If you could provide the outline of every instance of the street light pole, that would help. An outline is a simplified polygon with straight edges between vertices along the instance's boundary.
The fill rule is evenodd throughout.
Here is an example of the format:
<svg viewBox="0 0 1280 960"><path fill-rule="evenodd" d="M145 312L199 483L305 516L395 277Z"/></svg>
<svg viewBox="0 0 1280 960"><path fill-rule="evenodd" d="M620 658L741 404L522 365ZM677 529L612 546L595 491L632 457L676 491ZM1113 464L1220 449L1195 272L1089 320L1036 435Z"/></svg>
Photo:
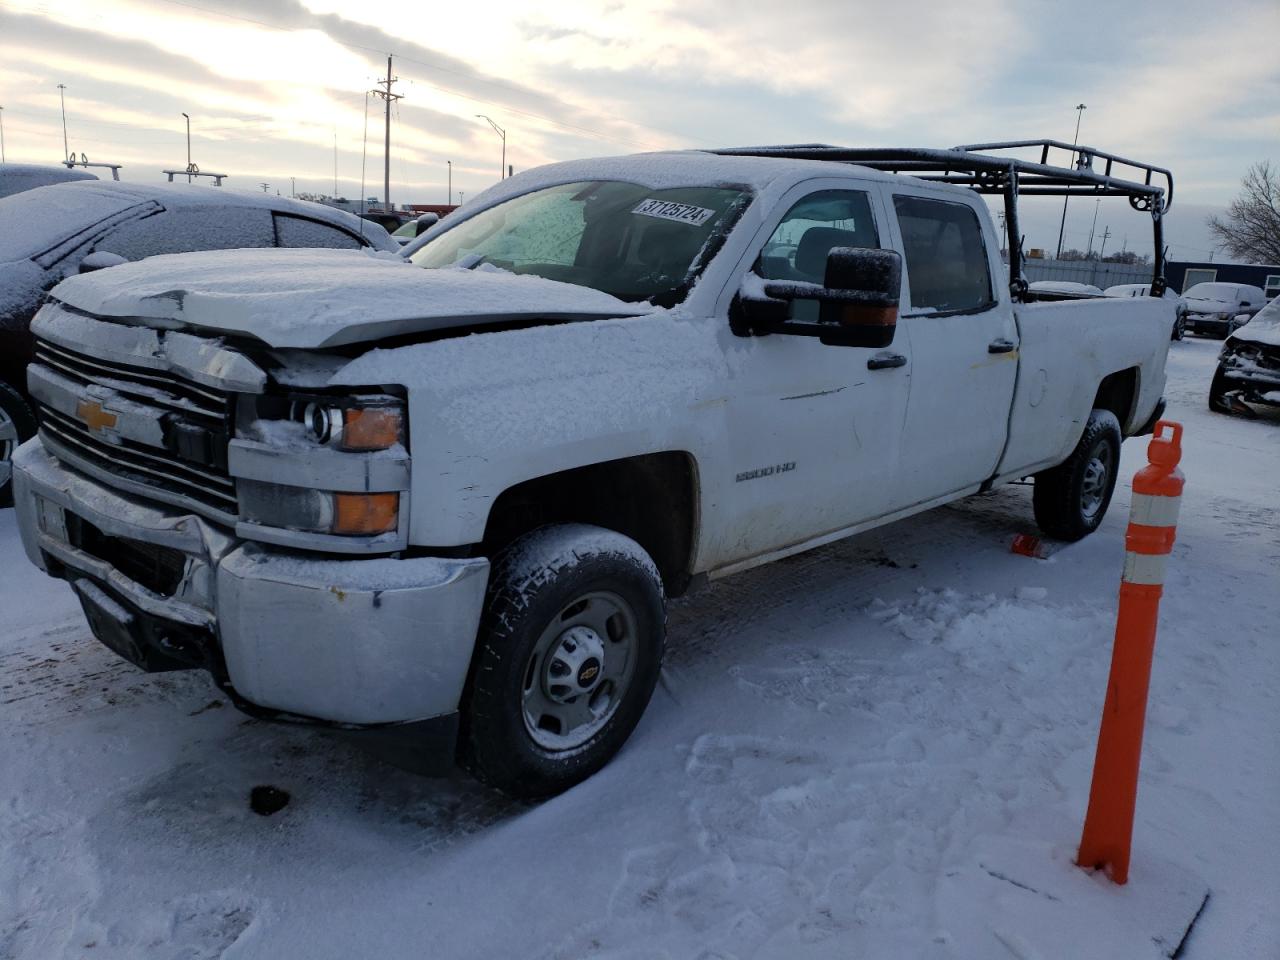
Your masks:
<svg viewBox="0 0 1280 960"><path fill-rule="evenodd" d="M451 184L452 170L452 164L451 160L447 160L448 193L448 197L447 201L448 205L452 206L452 188Z"/></svg>
<svg viewBox="0 0 1280 960"><path fill-rule="evenodd" d="M1069 197L1064 195L1064 202L1057 248L1057 253L1054 259L1060 259L1062 250L1063 237L1067 204ZM1077 146L1081 119L1083 110L1088 108L1085 104L1081 103L1076 106L1077 114L1077 122L1073 139L1073 147Z"/></svg>
<svg viewBox="0 0 1280 960"><path fill-rule="evenodd" d="M69 158L70 154L66 128L65 103L65 85L61 83L57 85L60 92L61 111L64 140L64 158Z"/></svg>
<svg viewBox="0 0 1280 960"><path fill-rule="evenodd" d="M505 158L506 136L506 131L489 117L485 115L475 115L479 118L485 119L501 137L502 147L501 159L502 163L500 170L500 179L505 179L507 171Z"/></svg>
<svg viewBox="0 0 1280 960"><path fill-rule="evenodd" d="M191 157L190 128L190 116L186 113L182 111L182 116L185 118L186 128L187 165L188 183L192 182L191 166L192 162Z"/></svg>
<svg viewBox="0 0 1280 960"><path fill-rule="evenodd" d="M4 143L3 120L3 106L0 106L0 164L5 163L4 154Z"/></svg>
<svg viewBox="0 0 1280 960"><path fill-rule="evenodd" d="M1095 202L1095 212L1091 228L1089 240L1088 253L1091 254L1092 250L1092 244L1096 228L1096 222L1100 206L1101 198L1097 198Z"/></svg>

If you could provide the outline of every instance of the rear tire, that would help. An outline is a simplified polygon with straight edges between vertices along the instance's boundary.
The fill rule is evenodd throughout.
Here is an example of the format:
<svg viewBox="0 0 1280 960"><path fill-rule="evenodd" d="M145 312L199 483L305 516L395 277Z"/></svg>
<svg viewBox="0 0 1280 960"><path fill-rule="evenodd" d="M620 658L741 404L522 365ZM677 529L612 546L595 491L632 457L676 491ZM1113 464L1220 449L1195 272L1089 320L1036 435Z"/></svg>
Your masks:
<svg viewBox="0 0 1280 960"><path fill-rule="evenodd" d="M1066 461L1035 476L1033 504L1037 524L1047 536L1066 541L1077 541L1096 530L1102 521L1110 502L1117 478L1122 435L1118 418L1110 410L1093 410L1078 444Z"/></svg>
<svg viewBox="0 0 1280 960"><path fill-rule="evenodd" d="M539 798L562 792L601 769L626 742L647 706L659 676L665 643L665 600L660 575L646 552L630 538L602 528L577 523L542 527L514 541L495 558L468 687L463 700L459 760L477 779L517 798Z"/></svg>
<svg viewBox="0 0 1280 960"><path fill-rule="evenodd" d="M21 395L6 383L0 382L0 508L12 504L11 458L18 445L35 434L37 426L34 414Z"/></svg>

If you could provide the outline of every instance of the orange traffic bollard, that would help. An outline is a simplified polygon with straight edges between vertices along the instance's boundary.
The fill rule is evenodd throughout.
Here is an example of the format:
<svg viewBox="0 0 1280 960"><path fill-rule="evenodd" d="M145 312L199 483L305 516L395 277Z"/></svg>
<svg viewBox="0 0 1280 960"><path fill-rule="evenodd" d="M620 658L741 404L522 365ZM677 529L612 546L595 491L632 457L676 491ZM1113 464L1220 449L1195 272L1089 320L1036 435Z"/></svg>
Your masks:
<svg viewBox="0 0 1280 960"><path fill-rule="evenodd" d="M1109 867L1111 880L1120 885L1127 881L1144 722L1166 558L1172 550L1184 479L1177 467L1181 454L1182 425L1164 420L1157 423L1148 448L1149 464L1134 476L1130 520L1126 535L1126 556L1120 589L1116 632L1109 681L1103 710L1088 807L1076 864L1086 868Z"/></svg>

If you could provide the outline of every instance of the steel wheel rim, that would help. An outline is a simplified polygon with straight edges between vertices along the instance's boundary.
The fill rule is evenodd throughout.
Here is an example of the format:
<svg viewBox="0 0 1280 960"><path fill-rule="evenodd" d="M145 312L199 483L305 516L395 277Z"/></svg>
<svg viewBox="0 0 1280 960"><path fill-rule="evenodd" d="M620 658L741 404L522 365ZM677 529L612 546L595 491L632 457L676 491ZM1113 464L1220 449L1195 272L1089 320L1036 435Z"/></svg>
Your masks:
<svg viewBox="0 0 1280 960"><path fill-rule="evenodd" d="M0 487L4 486L9 480L11 471L11 458L18 441L18 435L16 421L0 406Z"/></svg>
<svg viewBox="0 0 1280 960"><path fill-rule="evenodd" d="M1081 509L1085 519L1093 519L1100 511L1105 496L1111 468L1112 451L1110 447L1104 443L1095 449L1094 454L1085 465L1081 497Z"/></svg>
<svg viewBox="0 0 1280 960"><path fill-rule="evenodd" d="M630 605L614 592L598 591L583 594L564 606L542 631L524 668L521 709L526 731L535 744L548 751L565 752L583 747L613 717L625 696L635 672L639 643L637 619Z"/></svg>

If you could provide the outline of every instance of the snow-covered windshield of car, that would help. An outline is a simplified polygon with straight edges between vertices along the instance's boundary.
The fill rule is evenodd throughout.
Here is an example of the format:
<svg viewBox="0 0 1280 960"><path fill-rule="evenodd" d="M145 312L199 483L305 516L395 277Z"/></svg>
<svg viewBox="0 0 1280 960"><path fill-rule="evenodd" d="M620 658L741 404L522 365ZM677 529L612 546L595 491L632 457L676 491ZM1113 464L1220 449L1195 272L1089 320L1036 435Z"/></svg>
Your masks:
<svg viewBox="0 0 1280 960"><path fill-rule="evenodd" d="M533 191L482 211L427 242L409 256L412 262L426 268L488 264L519 274L528 274L596 289L626 301L672 306L683 299L696 276L717 249L752 196L745 188L703 186L657 189L620 181L592 181L565 184Z"/></svg>
<svg viewBox="0 0 1280 960"><path fill-rule="evenodd" d="M1194 285L1185 292L1183 296L1190 299L1198 299L1224 301L1237 301L1239 297L1239 285L1217 282L1205 282Z"/></svg>

